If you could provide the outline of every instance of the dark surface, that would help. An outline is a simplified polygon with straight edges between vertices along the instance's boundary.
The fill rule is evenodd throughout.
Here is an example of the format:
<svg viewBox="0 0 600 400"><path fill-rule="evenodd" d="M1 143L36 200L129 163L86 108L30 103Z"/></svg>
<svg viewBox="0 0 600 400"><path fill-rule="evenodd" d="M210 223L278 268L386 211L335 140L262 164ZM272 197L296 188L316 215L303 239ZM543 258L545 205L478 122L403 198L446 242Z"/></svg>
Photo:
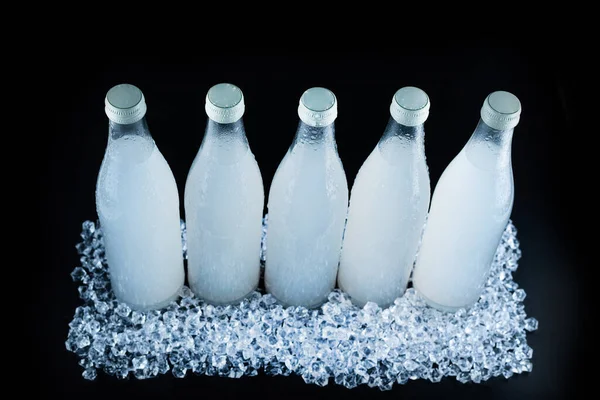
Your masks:
<svg viewBox="0 0 600 400"><path fill-rule="evenodd" d="M576 241L570 233L576 223L565 210L570 200L563 161L570 150L560 136L568 134L572 118L571 85L566 79L567 69L542 52L521 50L438 49L434 50L407 50L396 56L372 54L338 56L266 57L255 56L209 57L187 64L106 64L73 60L63 69L65 76L55 78L65 96L61 109L69 111L57 116L57 135L47 138L44 170L48 175L40 190L49 196L40 212L49 222L40 226L52 261L39 272L44 283L40 292L45 311L32 339L41 346L37 356L48 361L48 367L36 371L50 392L68 396L143 396L147 395L204 397L210 392L237 396L329 398L336 396L399 398L406 396L464 396L468 398L542 398L574 395L578 386L577 369L578 353L582 347L578 287L583 260L576 251ZM187 172L201 142L206 121L204 98L209 87L220 82L232 82L243 89L246 101L245 125L250 145L261 168L266 194L277 166L291 142L297 126L297 104L302 91L315 85L333 89L339 101L339 115L335 125L338 148L350 187L359 168L377 142L389 118L389 104L396 89L410 84L426 90L432 102L425 140L432 190L447 164L458 153L475 128L483 99L494 90L507 90L519 96L524 110L513 140L513 164L516 192L512 218L517 228L523 256L514 279L527 291L526 312L540 321L539 330L527 336L533 351L533 372L506 379L500 377L481 384L461 384L450 378L436 384L420 380L397 386L389 393L363 386L350 390L331 384L325 388L305 384L300 377L248 377L237 380L190 375L178 380L169 374L145 381L120 381L101 372L95 382L83 380L77 357L64 348L68 325L80 300L69 274L79 261L75 248L84 219L96 220L94 191L107 139L107 119L104 113L104 97L110 86L125 82L135 84L144 92L148 106L147 121L156 143L172 168L182 197Z"/></svg>

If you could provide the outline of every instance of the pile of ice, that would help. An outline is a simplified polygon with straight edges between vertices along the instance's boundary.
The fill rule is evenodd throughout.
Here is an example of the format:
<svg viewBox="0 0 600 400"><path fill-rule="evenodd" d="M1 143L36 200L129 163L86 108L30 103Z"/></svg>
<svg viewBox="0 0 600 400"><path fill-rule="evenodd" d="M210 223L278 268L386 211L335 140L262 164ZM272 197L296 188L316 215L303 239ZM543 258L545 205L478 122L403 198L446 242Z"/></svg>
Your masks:
<svg viewBox="0 0 600 400"><path fill-rule="evenodd" d="M256 292L237 306L216 307L197 300L188 288L184 287L179 300L160 311L138 312L117 301L112 293L104 253L101 228L86 220L77 249L81 256L81 264L72 274L84 304L78 307L71 322L66 347L80 358L84 379L95 379L98 369L118 378L132 377L143 379L170 372L181 379L188 373L235 377L256 375L261 368L267 374L280 375L299 374L308 383L327 385L330 380L349 388L362 384L387 390L395 383L404 384L409 380L424 379L436 382L447 376L462 382L481 382L496 376L510 377L514 374L531 371L532 348L527 345L527 332L537 330L537 320L526 316L523 303L526 293L511 279L521 255L514 225L509 223L503 235L486 288L474 307L454 313L443 313L428 307L411 288L388 309L382 310L371 302L361 309L351 304L346 295L336 290L329 297L329 301L318 309L310 310L300 307L283 308L270 296ZM185 245L185 226L182 221L182 238Z"/></svg>

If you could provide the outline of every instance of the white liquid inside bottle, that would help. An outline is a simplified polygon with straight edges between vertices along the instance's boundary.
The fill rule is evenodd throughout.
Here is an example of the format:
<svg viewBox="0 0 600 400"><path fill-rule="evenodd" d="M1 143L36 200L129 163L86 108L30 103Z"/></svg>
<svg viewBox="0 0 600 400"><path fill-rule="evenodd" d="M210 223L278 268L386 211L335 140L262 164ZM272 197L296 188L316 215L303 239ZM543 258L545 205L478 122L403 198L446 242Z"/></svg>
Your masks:
<svg viewBox="0 0 600 400"><path fill-rule="evenodd" d="M414 286L430 305L442 310L451 311L470 306L478 299L485 284L498 245L511 214L514 197L514 187L510 153L513 129L519 121L520 103L515 96L506 92L494 92L487 98L482 111L482 118L468 143L448 166L440 178L433 195L431 207L413 277Z"/></svg>
<svg viewBox="0 0 600 400"><path fill-rule="evenodd" d="M188 253L188 277L191 288L197 296L213 304L227 304L239 302L257 287L260 275L260 244L262 229L262 216L264 204L264 192L262 179L257 162L248 145L242 120L244 109L243 96L240 89L231 84L219 84L208 90L206 110L209 118L203 142L188 175L185 192Z"/></svg>
<svg viewBox="0 0 600 400"><path fill-rule="evenodd" d="M269 212L265 280L266 290L285 305L315 307L323 303L335 285L348 202L348 191L346 178L341 161L337 153L334 136L334 122L337 112L335 96L328 89L312 88L305 92L301 98L299 113L301 120L294 142L278 167L270 189L268 206Z"/></svg>
<svg viewBox="0 0 600 400"><path fill-rule="evenodd" d="M144 117L145 105L141 91L130 85L118 85L107 94L107 115L112 118L109 141L98 177L96 195L97 210L104 237L104 243L112 288L117 298L135 309L143 310L161 308L176 298L184 281L178 193L173 175L165 159L156 146L149 132ZM117 108L118 115L112 108Z"/></svg>
<svg viewBox="0 0 600 400"><path fill-rule="evenodd" d="M382 307L388 306L405 291L413 265L419 241L429 206L430 194L430 185L424 150L424 133L423 124L429 113L429 99L421 89L406 86L396 93L391 105L392 117L381 140L359 170L351 194L348 221L345 233L338 277L338 284L342 290L349 294L353 302L360 306L371 300Z"/></svg>

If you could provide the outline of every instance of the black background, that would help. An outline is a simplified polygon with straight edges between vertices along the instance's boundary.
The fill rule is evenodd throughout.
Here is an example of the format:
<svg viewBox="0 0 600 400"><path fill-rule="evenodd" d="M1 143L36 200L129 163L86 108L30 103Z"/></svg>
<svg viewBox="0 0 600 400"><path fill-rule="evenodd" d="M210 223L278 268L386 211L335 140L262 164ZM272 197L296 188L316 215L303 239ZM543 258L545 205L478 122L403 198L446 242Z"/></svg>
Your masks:
<svg viewBox="0 0 600 400"><path fill-rule="evenodd" d="M58 133L44 142L47 156L41 190L48 197L41 209L43 220L50 220L40 228L52 262L40 271L43 284L39 294L45 309L33 338L39 345L38 356L50 363L36 372L49 392L70 396L143 396L151 394L163 397L229 395L239 396L329 398L336 396L398 398L405 395L480 398L542 398L574 395L579 387L577 367L582 341L579 286L583 260L576 249L573 218L565 211L570 199L563 161L575 158L563 137L571 133L573 98L566 62L558 62L549 52L533 49L438 48L434 49L405 49L400 53L373 53L322 55L214 55L184 63L134 62L107 63L102 60L69 60L55 80L63 88L62 109L69 111L56 116ZM266 195L277 166L290 145L297 126L297 106L300 95L311 86L323 86L333 90L339 100L336 139L350 189L359 168L378 141L389 118L389 105L395 91L402 86L417 86L427 91L432 103L426 126L425 144L432 190L447 164L458 153L475 128L483 99L494 90L508 90L519 97L524 112L514 133L512 158L515 181L515 201L512 215L524 255L514 279L527 291L526 312L540 321L539 330L527 336L533 351L533 372L506 379L500 377L481 384L461 384L450 378L436 384L414 380L385 393L363 386L350 390L331 384L324 388L305 384L300 377L245 377L238 380L190 375L178 380L169 374L145 381L120 381L101 372L95 382L83 380L77 357L64 348L68 325L80 300L69 274L79 261L75 248L84 219L96 220L94 195L97 175L107 142L107 121L103 103L106 92L115 84L131 83L143 90L148 106L147 119L152 135L176 177L181 201L187 172L200 145L206 122L204 103L206 91L220 81L236 84L243 90L246 103L245 125L249 143L261 169Z"/></svg>

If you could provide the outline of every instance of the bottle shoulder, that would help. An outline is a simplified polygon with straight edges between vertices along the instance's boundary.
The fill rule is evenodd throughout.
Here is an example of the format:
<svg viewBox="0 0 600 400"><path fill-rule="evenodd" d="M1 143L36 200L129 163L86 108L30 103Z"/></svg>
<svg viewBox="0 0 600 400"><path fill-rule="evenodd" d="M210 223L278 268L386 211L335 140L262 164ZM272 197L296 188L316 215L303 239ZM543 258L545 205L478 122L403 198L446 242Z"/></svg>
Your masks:
<svg viewBox="0 0 600 400"><path fill-rule="evenodd" d="M391 163L383 157L381 151L377 145L360 167L355 180L355 184L375 187L383 185L393 185L398 188L407 185L414 186L415 182L419 182L429 185L429 171L425 159L421 158L404 159L400 158L397 163Z"/></svg>
<svg viewBox="0 0 600 400"><path fill-rule="evenodd" d="M106 218L115 218L141 207L157 210L163 207L179 209L179 196L174 176L164 157L156 147L150 156L142 162L132 162L132 160L125 160L120 157L105 157L100 168L96 185L96 206L99 213Z"/></svg>
<svg viewBox="0 0 600 400"><path fill-rule="evenodd" d="M205 175L217 172L222 173L226 173L230 175L241 175L258 173L260 176L260 167L253 153L248 149L239 159L234 162L223 162L220 158L210 154L203 153L201 148L193 160L188 173L188 179L201 177Z"/></svg>
<svg viewBox="0 0 600 400"><path fill-rule="evenodd" d="M192 201L197 197L205 199L209 196L216 199L220 196L233 196L240 199L242 202L247 200L249 196L255 197L259 195L264 197L264 186L262 176L257 162L253 154L250 151L241 162L231 165L224 165L219 163L214 160L199 158L195 159L187 175L185 186L185 196L187 200Z"/></svg>
<svg viewBox="0 0 600 400"><path fill-rule="evenodd" d="M444 170L440 178L447 178L460 179L461 174L470 176L477 175L479 179L493 181L499 179L505 179L513 176L512 165L510 159L499 160L486 154L476 153L471 152L468 147L464 147L450 162Z"/></svg>
<svg viewBox="0 0 600 400"><path fill-rule="evenodd" d="M470 162L463 149L448 165L440 177L433 194L432 203L436 203L436 207L454 207L474 215L478 213L488 213L494 210L506 210L511 208L514 197L514 185L512 168L508 166L486 170L479 167Z"/></svg>

